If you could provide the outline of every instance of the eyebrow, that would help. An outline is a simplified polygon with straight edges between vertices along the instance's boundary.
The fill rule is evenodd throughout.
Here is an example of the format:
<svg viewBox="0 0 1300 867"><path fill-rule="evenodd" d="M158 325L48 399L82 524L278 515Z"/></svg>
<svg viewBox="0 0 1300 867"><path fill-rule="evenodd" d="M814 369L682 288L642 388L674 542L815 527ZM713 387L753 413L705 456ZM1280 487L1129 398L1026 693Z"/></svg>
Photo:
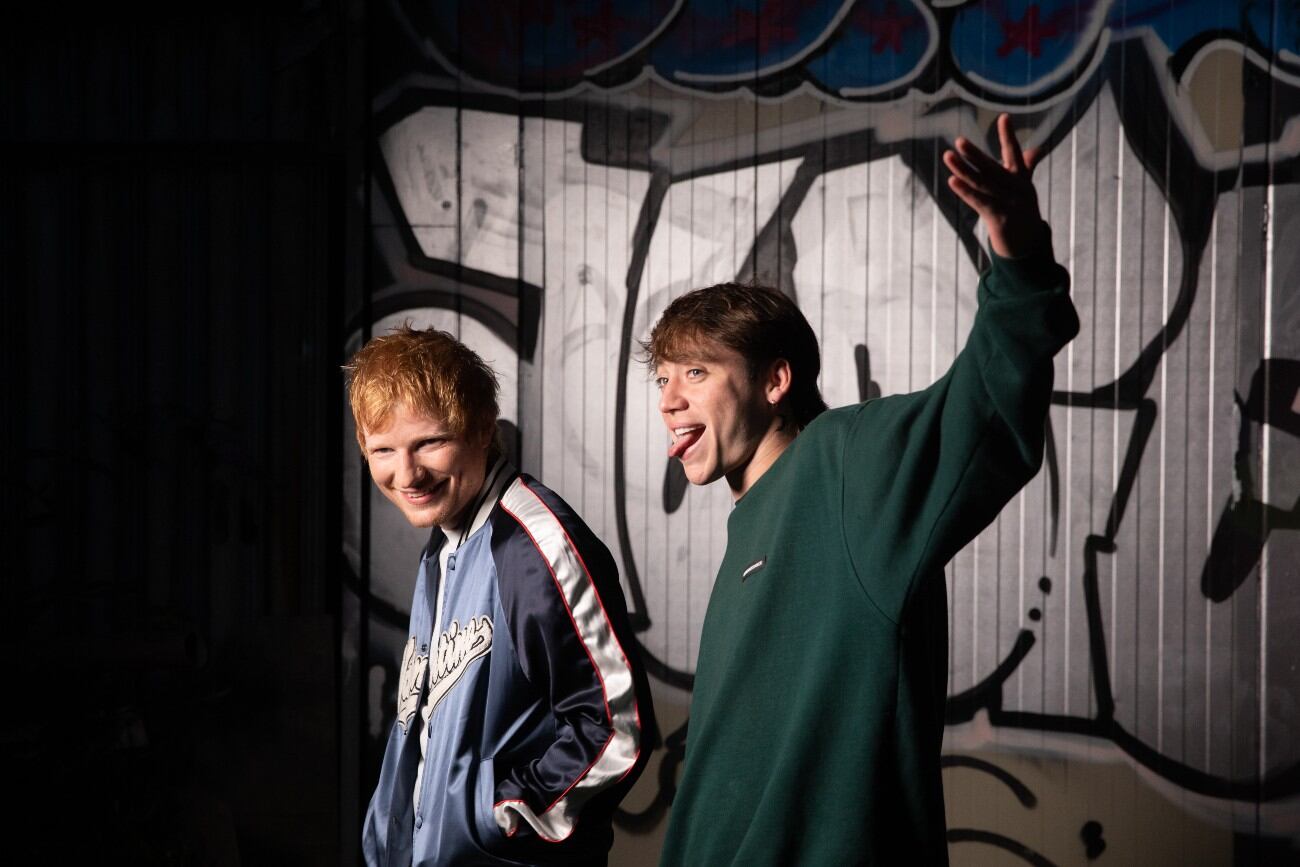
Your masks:
<svg viewBox="0 0 1300 867"><path fill-rule="evenodd" d="M672 359L665 359L659 364L673 364L679 366L704 366L717 363L721 360L721 356L709 354L694 354Z"/></svg>
<svg viewBox="0 0 1300 867"><path fill-rule="evenodd" d="M421 442L434 439L449 439L455 436L449 429L440 429L438 431L420 434L410 440L405 440L402 442ZM389 444L385 442L375 442L381 440L387 436L386 432L369 435L366 438L366 450L378 447L389 447Z"/></svg>

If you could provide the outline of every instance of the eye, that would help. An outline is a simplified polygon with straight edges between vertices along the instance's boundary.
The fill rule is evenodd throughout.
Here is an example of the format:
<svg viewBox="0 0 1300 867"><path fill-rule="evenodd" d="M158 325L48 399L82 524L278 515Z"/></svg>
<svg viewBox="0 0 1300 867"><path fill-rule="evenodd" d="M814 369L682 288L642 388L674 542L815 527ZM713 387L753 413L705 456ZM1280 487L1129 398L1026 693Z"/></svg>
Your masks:
<svg viewBox="0 0 1300 867"><path fill-rule="evenodd" d="M704 375L704 371L699 368L691 368L686 371L686 376L689 378L697 378Z"/></svg>
<svg viewBox="0 0 1300 867"><path fill-rule="evenodd" d="M655 377L653 381L656 386L661 392L666 385L668 380L667 377L659 376L660 377Z"/></svg>

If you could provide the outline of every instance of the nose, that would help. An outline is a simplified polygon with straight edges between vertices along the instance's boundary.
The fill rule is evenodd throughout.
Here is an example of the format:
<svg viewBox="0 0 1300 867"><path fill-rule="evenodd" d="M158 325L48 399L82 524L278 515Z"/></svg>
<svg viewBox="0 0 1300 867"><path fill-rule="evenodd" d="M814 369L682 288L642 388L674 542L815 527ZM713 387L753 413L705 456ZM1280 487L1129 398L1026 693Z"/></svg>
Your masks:
<svg viewBox="0 0 1300 867"><path fill-rule="evenodd" d="M686 408L686 403L675 377L668 377L660 391L659 410L664 415Z"/></svg>
<svg viewBox="0 0 1300 867"><path fill-rule="evenodd" d="M403 488L413 488L422 480L424 470L417 460L415 455L409 451L399 451L397 466L394 480L397 486Z"/></svg>

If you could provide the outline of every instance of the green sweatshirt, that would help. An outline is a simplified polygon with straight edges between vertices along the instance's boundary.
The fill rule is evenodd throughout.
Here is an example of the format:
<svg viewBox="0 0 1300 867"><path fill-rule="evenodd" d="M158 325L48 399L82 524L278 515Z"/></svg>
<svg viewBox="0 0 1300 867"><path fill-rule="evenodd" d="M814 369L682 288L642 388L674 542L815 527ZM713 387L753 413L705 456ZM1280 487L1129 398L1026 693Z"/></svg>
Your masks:
<svg viewBox="0 0 1300 867"><path fill-rule="evenodd" d="M940 758L947 666L945 564L994 517L1039 468L1053 375L1052 356L1079 330L1065 271L1046 253L1019 260L997 259L979 285L979 308L967 344L943 379L922 391L825 412L807 427L737 503L728 521L728 543L703 626L684 765L661 861L662 865L746 865L947 864Z"/></svg>

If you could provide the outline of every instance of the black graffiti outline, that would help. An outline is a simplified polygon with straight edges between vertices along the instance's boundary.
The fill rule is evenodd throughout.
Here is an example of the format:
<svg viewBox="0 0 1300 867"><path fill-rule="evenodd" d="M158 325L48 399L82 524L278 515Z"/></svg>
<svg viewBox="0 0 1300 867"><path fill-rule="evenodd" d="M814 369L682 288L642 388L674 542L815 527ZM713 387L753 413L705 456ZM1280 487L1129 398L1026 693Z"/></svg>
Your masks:
<svg viewBox="0 0 1300 867"><path fill-rule="evenodd" d="M1160 188L1179 228L1184 263L1178 292L1164 324L1146 344L1132 365L1112 382L1085 393L1053 392L1053 405L1134 411L1136 415L1103 533L1085 537L1083 579L1096 713L1092 718L1002 710L1000 684L988 677L981 698L993 726L1085 735L1110 740L1140 764L1189 791L1213 797L1264 802L1300 792L1300 761L1259 777L1232 779L1215 776L1163 755L1124 728L1114 716L1115 700L1111 686L1098 579L1098 555L1116 551L1115 539L1137 481L1139 468L1157 419L1157 402L1146 396L1166 350L1186 327L1199 285L1200 262L1208 242L1220 188L1261 181L1240 167L1216 173L1202 169L1183 140L1164 134L1173 126L1162 100L1125 100L1123 89L1126 81L1131 88L1135 76L1148 89L1158 92L1155 77L1160 74L1144 50L1135 56L1139 45L1118 45L1121 61L1107 63L1107 84L1111 88L1127 140L1147 173ZM974 717L975 701L970 701L948 720L959 723ZM943 194L937 179L930 179L932 191Z"/></svg>
<svg viewBox="0 0 1300 867"><path fill-rule="evenodd" d="M543 289L519 277L511 278L428 256L420 245L409 219L405 219L398 192L376 140L371 145L374 152L371 182L380 195L371 201L385 210L389 225L399 232L408 265L421 274L429 284L415 287L398 283L372 293L368 305L348 318L348 335L361 329L368 314L371 324L389 314L411 307L432 306L472 316L514 349L521 359L531 360L534 356L540 331ZM513 304L516 308L513 317L509 308Z"/></svg>
<svg viewBox="0 0 1300 867"><path fill-rule="evenodd" d="M991 762L968 755L960 754L946 754L941 756L940 765L941 769L963 768L977 770L989 775L1003 783L1024 807L1031 809L1037 806L1037 798L1029 787L1010 772Z"/></svg>
<svg viewBox="0 0 1300 867"><path fill-rule="evenodd" d="M979 709L987 710L991 725L1107 738L1144 766L1188 790L1213 797L1270 800L1300 791L1300 761L1260 778L1223 779L1162 755L1125 729L1115 717L1098 580L1098 555L1116 550L1115 539L1137 481L1140 465L1157 418L1157 404L1146 396L1167 350L1187 326L1197 293L1201 260L1208 242L1220 189L1262 181L1241 166L1217 172L1202 169L1186 142L1167 134L1174 126L1163 100L1128 100L1124 88L1138 81L1143 92L1159 94L1158 71L1140 42L1126 42L1114 47L1095 82L1081 89L1074 113L1081 116L1105 86L1110 88L1130 148L1162 192L1178 227L1183 260L1178 290L1163 325L1146 341L1135 360L1112 382L1087 392L1053 391L1052 405L1135 412L1135 418L1103 535L1090 534L1084 541L1084 588L1097 715L1092 718L1002 710L1002 686L1033 647L1033 633L1024 629L1008 654L980 684L951 698L944 717L951 724L970 720ZM910 171L924 183L980 270L987 260L974 234L975 216L959 206L937 167L942 141L912 141L899 152ZM781 159L802 153L806 166L816 160L823 172L840 163L827 151L852 150L855 144L830 141L764 159ZM656 677L689 690L693 676L668 667L642 647ZM784 198L759 237L785 232L796 208L787 210ZM638 581L626 537L620 532L629 584ZM1050 151L1070 130L1063 124L1052 130L1044 147ZM629 340L634 300L630 285L623 338ZM626 366L621 366L618 407L626 403ZM616 457L616 484L625 469ZM648 250L649 236L634 236ZM622 507L625 491L616 494L616 506ZM649 625L648 614L638 621L642 630ZM616 443L622 442L621 427L616 429Z"/></svg>
<svg viewBox="0 0 1300 867"><path fill-rule="evenodd" d="M990 845L1017 856L1036 867L1055 867L1055 863L1043 856L1035 850L1011 838L990 831L968 828L949 828L946 833L946 839L949 844L972 842Z"/></svg>
<svg viewBox="0 0 1300 867"><path fill-rule="evenodd" d="M627 515L625 439L628 375L635 354L633 330L641 279L661 207L671 185L705 173L703 169L672 174L661 167L654 171L634 229L621 328L614 425L614 486L615 519L623 569L631 598L629 616L635 632L645 632L651 624L632 547ZM797 302L797 293L790 277L794 262L783 254L787 244L793 251L793 241L787 239L791 232L791 221L818 177L834 165L865 149L880 159L912 146L911 142L880 145L873 135L860 135L836 140L837 152L832 163L827 156L828 142L798 146L764 157L764 161L802 158L799 166L765 226L757 234L735 279L742 282L765 273L765 264L774 261L778 278L773 282ZM663 682L690 691L693 687L694 675L665 663L637 637L637 645L648 671ZM667 470L663 484L665 506L671 505L671 470ZM734 166L749 165L749 161L737 159ZM726 169L709 166L708 174Z"/></svg>
<svg viewBox="0 0 1300 867"><path fill-rule="evenodd" d="M1114 721L1114 698L1110 688L1097 576L1097 556L1115 550L1115 534L1126 509L1157 413L1156 403L1145 396L1167 349L1187 324L1198 283L1200 264L1219 189L1275 182L1292 174L1283 167L1246 164L1215 172L1201 168L1184 141L1168 134L1172 126L1163 99L1126 101L1122 85L1143 81L1146 92L1160 92L1152 86L1159 72L1139 42L1127 41L1110 49L1115 54L1104 61L1104 82L1111 87L1128 141L1150 177L1159 185L1179 226L1184 259L1178 294L1162 328L1144 345L1136 360L1114 382L1085 393L1053 392L1053 405L1132 411L1137 414L1125 453L1123 470L1102 534L1089 534L1084 543L1084 584L1098 711L1094 719L1001 710L1001 686L1029 649L1012 662L1030 630L1023 631L1009 655L981 684L955 697L959 717L986 708L994 725L1089 735L1109 739L1144 766L1190 790L1211 796L1267 800L1300 791L1300 763L1259 779L1225 780L1163 757ZM681 179L656 168L638 219L623 322L624 351L620 353L615 451L622 453L631 330L641 270L667 186ZM628 571L634 625L642 632L650 624L634 563ZM671 670L656 660L650 671L662 680L689 689L693 679L688 673ZM832 164L824 157L834 142L823 142L761 157L765 161L821 151L823 167ZM616 509L623 510L626 492L621 461L616 458ZM626 566L632 561L624 511L618 528ZM963 244L972 249L973 233L960 230L961 217L954 221ZM923 164L934 159L908 163L915 176L924 177ZM518 101L497 97L492 99L510 104L516 113L524 114ZM1062 125L1047 145L1053 147L1068 130ZM927 145L911 140L906 147L924 152ZM1090 86L1080 91L1080 104L1086 107ZM784 200L772 220L780 220L785 209ZM938 178L931 178L931 194L936 194ZM977 244L971 258L983 262ZM940 209L951 222L954 218L941 203ZM554 107L537 109L553 116ZM1178 177L1181 183L1169 185L1169 177ZM1245 75L1256 74L1248 64ZM709 173L724 169L710 165Z"/></svg>

